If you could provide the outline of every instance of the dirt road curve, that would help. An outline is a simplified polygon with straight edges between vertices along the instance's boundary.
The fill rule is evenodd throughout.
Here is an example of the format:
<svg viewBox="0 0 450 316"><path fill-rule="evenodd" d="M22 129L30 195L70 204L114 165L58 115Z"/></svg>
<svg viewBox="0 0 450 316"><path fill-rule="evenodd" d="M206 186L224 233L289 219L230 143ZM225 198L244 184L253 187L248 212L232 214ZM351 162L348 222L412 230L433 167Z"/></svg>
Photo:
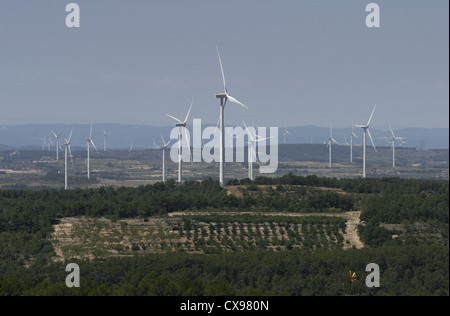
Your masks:
<svg viewBox="0 0 450 316"><path fill-rule="evenodd" d="M341 213L270 213L234 212L221 212L213 213L213 215L242 215L246 214L251 215L278 216L296 217L319 216L323 216L338 217L346 219L346 231L344 235L344 250L354 248L360 249L364 247L364 245L360 239L357 230L357 226L360 222L361 211L351 211L351 212ZM202 212L175 212L169 214L170 217L174 217L194 215L212 215L212 213Z"/></svg>

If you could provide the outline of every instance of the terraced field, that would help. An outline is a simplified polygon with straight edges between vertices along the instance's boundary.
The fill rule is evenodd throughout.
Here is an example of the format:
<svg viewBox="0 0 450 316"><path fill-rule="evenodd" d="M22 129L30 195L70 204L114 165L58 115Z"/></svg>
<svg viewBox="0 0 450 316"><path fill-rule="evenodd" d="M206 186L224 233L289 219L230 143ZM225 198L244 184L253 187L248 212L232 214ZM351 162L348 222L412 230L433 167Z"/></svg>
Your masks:
<svg viewBox="0 0 450 316"><path fill-rule="evenodd" d="M57 256L56 261L72 258L92 259L96 258L124 256L133 256L151 253L166 253L177 252L215 254L227 252L261 249L272 249L278 251L299 248L313 250L320 248L331 249L337 247L346 249L354 246L358 248L363 247L356 233L356 225L359 221L358 211L341 214L291 214L293 215L267 214L263 215L246 213L238 214L223 214L175 213L168 217L157 217L146 219L136 219L122 220L114 222L107 219L77 218L65 218L58 224L54 226L54 233L51 240Z"/></svg>

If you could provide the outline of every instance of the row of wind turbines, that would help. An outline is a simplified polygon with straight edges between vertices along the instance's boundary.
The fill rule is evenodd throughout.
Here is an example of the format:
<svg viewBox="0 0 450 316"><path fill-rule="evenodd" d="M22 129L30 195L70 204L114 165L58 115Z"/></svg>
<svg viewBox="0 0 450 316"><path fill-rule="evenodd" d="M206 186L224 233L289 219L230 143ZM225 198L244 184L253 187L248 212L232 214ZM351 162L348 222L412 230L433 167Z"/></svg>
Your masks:
<svg viewBox="0 0 450 316"><path fill-rule="evenodd" d="M215 98L220 99L219 117L217 125L220 137L219 180L221 186L225 186L224 177L225 145L224 137L225 119L225 109L228 101L238 105L245 109L249 108L228 93L222 61L218 47L217 52L222 78L224 92L215 94ZM186 139L190 160L191 158L189 135L186 128L189 117L193 106L194 100L192 100L184 120L179 119L173 115L167 114L168 117L175 121L174 125L179 129L178 138L178 182L182 184L183 163L182 159L183 151L183 134ZM261 141L269 139L260 137L250 130L243 121L247 133L249 137L248 144L249 179L253 180L253 163L257 161L256 154L256 144ZM364 134L363 139L363 178L366 178L366 157L367 137L368 135L375 151L376 149L370 130L370 124L376 109L376 104L367 123L354 126L363 129ZM73 165L73 159L70 146L73 132L73 127L69 137L63 144L65 148L65 189L68 190L67 175L67 169L68 157L70 157ZM162 135L162 145L158 146L154 143L155 148L162 150L162 181L166 181L165 153L171 142L166 142ZM92 121L89 138L86 138L87 154L87 178L90 179L90 145L98 152L92 137ZM339 144L333 137L332 128L330 125L330 136L328 140L329 154L329 166L331 169L332 163L332 143ZM391 128L392 136L389 143L391 144L393 153L393 165L395 168L395 141L405 139L395 136ZM353 126L350 136L350 162L353 162L353 138L357 137L353 130ZM59 160L60 140L60 135L51 131L56 139L56 159ZM104 131L104 152L107 148L107 138L111 133ZM285 143L289 133L285 127L283 134Z"/></svg>
<svg viewBox="0 0 450 316"><path fill-rule="evenodd" d="M65 177L65 189L68 190L68 158L70 158L73 167L73 157L71 149L71 144L73 133L73 126L68 138L64 139L63 145L65 150L62 149L61 144L61 134L56 134L52 129L51 132L55 138L56 157L56 161L59 161L59 152L64 150L64 159L65 165L64 163ZM89 137L84 140L86 140L87 156L87 178L90 179L90 162L91 144L97 153L99 152L93 140L92 136L93 126L93 122L91 122L90 131ZM103 136L104 134L104 147L103 149L105 153L107 150L107 139L111 132L104 131Z"/></svg>
<svg viewBox="0 0 450 316"><path fill-rule="evenodd" d="M376 109L376 105L375 105L369 118L368 122L365 124L352 125L352 131L350 135L350 144L345 144L350 146L350 162L353 163L353 139L358 137L354 132L354 127L360 127L363 131L363 178L366 178L366 167L367 145L367 137L368 135L375 152L377 152L377 149L374 143L372 136L370 132L370 124ZM400 141L400 144L403 144L405 139L404 137L395 136L395 135L391 127L389 127L391 134L391 138L385 138L386 142L391 145L391 149L393 154L392 159L393 169L396 165L395 160L395 149L396 141ZM329 168L332 169L332 144L341 145L333 138L333 132L331 124L330 127L330 137L328 138L329 158Z"/></svg>

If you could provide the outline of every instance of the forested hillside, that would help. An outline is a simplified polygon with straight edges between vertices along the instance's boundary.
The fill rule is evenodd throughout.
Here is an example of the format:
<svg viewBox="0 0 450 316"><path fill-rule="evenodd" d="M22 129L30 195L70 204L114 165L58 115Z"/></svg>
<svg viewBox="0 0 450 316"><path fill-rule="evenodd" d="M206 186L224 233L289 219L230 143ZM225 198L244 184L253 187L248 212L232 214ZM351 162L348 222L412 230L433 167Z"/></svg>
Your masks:
<svg viewBox="0 0 450 316"><path fill-rule="evenodd" d="M104 188L85 190L0 190L0 295L301 295L449 295L448 257L449 181L409 180L394 178L353 180L297 176L290 174L280 178L257 178L254 182L247 180L231 180L228 187L222 188L216 181L187 182L180 186L173 181L135 188ZM183 244L161 247L158 253L145 252L142 245L132 245L126 258L110 258L97 251L98 255L88 260L65 257L66 262L54 262L55 250L52 238L56 224L68 218L108 219L111 223L120 222L123 232L129 233L133 228L126 228L122 221L126 219L138 219L145 223L157 220L169 222L169 235L185 241ZM325 217L361 211L359 235L365 246L361 249L343 250L343 235L347 230L345 218ZM69 262L79 262L82 273L82 287L78 290L65 288L65 264ZM373 262L380 264L382 285L379 289L368 289L364 283L366 265ZM349 270L356 271L359 281L351 286L345 282L345 275ZM168 216L180 213L179 221ZM162 236L161 226L154 236ZM306 217L287 217L298 214Z"/></svg>

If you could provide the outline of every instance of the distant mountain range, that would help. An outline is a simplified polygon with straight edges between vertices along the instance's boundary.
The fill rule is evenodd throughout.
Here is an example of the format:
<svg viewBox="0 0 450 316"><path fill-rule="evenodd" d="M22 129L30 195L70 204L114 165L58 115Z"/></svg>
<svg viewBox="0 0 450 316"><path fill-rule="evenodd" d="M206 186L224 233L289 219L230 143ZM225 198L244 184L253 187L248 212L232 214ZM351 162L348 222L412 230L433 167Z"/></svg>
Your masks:
<svg viewBox="0 0 450 316"><path fill-rule="evenodd" d="M157 144L161 144L161 134L168 140L173 127L161 127L137 125L107 124L95 124L93 130L93 139L98 149L102 151L104 142L103 131L112 132L108 137L107 146L111 149L129 149L132 145L134 150L154 148L153 138ZM48 138L54 143L55 139L50 130L61 135L61 143L67 138L72 127L71 125L43 125L30 124L28 125L0 126L0 150L29 149L42 149L43 138L48 146ZM394 130L396 136L406 137L406 143L402 146L420 149L449 149L449 128L426 129L420 128L405 128L405 129ZM330 133L329 128L311 126L289 127L289 133L286 140L288 144L309 143L316 143L323 144L328 138ZM74 125L72 147L80 147L85 146L85 139L89 136L90 124L84 125ZM386 146L385 137L390 137L390 132L374 129L370 129L376 146ZM351 133L351 129L333 129L333 137L340 143L350 142L349 134ZM362 145L362 131L355 127L355 133L359 136L353 140L355 145ZM279 143L284 144L283 128L279 128ZM203 128L210 126L205 124Z"/></svg>

